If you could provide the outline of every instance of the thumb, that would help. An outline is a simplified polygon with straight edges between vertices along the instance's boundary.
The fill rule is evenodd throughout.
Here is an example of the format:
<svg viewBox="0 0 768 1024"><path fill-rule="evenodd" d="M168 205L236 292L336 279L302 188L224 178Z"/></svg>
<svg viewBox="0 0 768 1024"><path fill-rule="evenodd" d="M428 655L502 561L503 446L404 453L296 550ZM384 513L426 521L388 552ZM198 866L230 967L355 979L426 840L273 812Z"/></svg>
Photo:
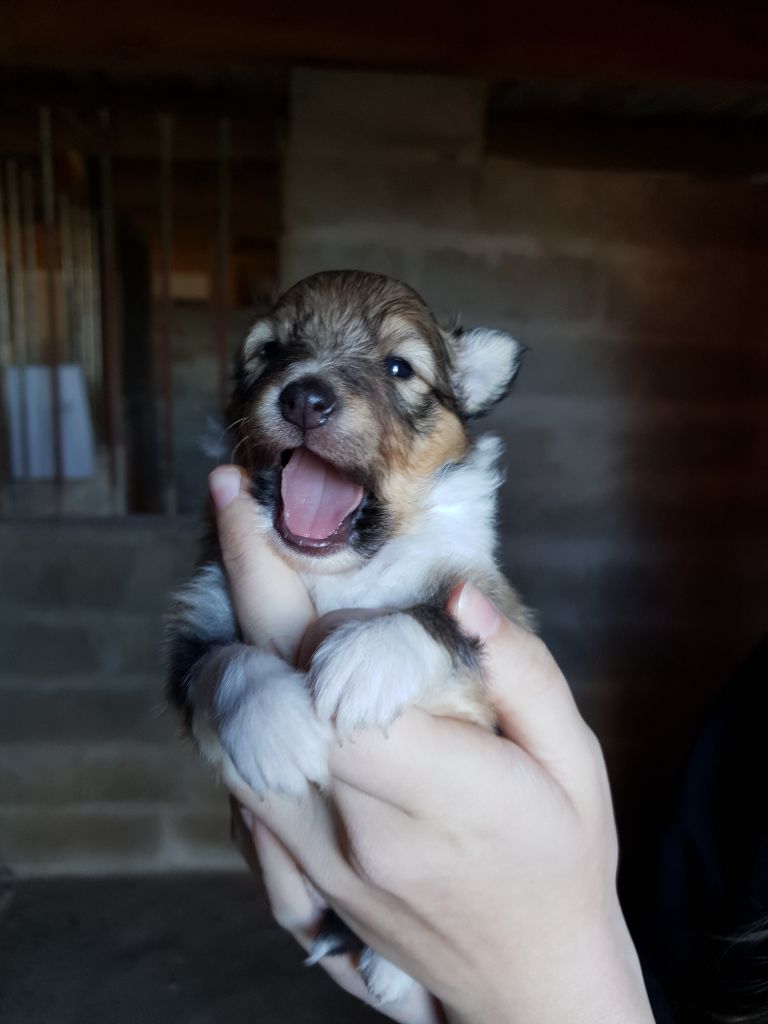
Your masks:
<svg viewBox="0 0 768 1024"><path fill-rule="evenodd" d="M585 756L592 757L593 736L580 714L568 684L545 644L534 634L507 619L479 589L468 582L452 593L448 603L448 611L467 634L483 641L485 653L484 663L488 697L497 715L498 724L502 734L522 748L554 776L567 791L572 787L574 769L582 764Z"/></svg>
<svg viewBox="0 0 768 1024"><path fill-rule="evenodd" d="M304 631L315 618L314 608L301 579L272 549L266 535L267 528L259 509L247 490L248 477L236 465L219 466L210 474L209 481L222 555L237 620L246 642L258 646L273 646L280 656L293 663Z"/></svg>

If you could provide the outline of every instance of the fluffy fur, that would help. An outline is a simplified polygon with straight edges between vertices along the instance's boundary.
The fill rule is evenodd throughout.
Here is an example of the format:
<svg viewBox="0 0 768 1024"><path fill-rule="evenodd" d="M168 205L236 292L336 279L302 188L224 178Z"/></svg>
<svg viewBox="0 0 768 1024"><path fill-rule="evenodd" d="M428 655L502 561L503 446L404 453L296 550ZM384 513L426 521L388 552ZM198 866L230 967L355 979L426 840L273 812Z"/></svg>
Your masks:
<svg viewBox="0 0 768 1024"><path fill-rule="evenodd" d="M250 473L259 512L255 525L301 575L320 615L341 608L387 608L379 618L347 624L327 638L315 654L306 678L271 653L244 646L234 617L214 535L195 576L178 594L168 628L169 692L210 760L231 762L252 789L300 793L308 784L324 785L331 738L371 726L384 730L411 704L493 727L493 716L484 697L479 650L444 612L445 599L456 582L469 579L481 587L514 619L528 625L528 615L496 563L496 497L500 481L498 440L487 436L472 444L464 424L506 395L519 366L523 348L506 333L484 329L443 331L419 296L407 286L376 275L340 271L314 276L291 289L248 335L239 359L231 415L235 457ZM363 499L327 542L299 541L284 526L281 473L288 456L301 446L362 488ZM298 425L285 413L285 388L315 380L333 400L331 411L313 426ZM358 964L372 991L383 1001L402 997L408 979L370 950L361 950ZM355 938L334 926L320 935L314 958L331 949L355 949Z"/></svg>

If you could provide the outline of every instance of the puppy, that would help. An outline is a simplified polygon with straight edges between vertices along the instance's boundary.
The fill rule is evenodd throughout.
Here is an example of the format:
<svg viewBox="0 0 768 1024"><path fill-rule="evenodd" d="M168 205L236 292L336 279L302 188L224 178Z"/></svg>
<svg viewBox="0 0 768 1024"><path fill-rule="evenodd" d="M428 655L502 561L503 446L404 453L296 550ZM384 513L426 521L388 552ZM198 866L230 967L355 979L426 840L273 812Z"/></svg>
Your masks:
<svg viewBox="0 0 768 1024"><path fill-rule="evenodd" d="M506 333L483 328L443 330L416 291L387 277L357 272L328 272L315 275L292 287L249 332L238 358L231 414L235 460L248 471L259 514L253 528L267 536L279 555L301 575L319 615L341 608L387 609L380 617L346 624L322 642L305 676L269 651L244 645L234 615L214 533L194 578L178 593L168 627L169 695L210 759L221 764L226 757L255 792L276 790L298 795L308 784L325 785L330 742L368 726L384 730L408 707L415 704L435 714L460 717L493 729L494 716L485 698L478 645L463 634L445 611L446 596L459 581L472 580L516 622L529 626L529 615L501 573L496 560L496 508L500 443L488 435L473 443L465 426L509 393L524 348ZM403 997L411 979L359 943L329 912L309 959L356 948L367 987L383 1002Z"/></svg>

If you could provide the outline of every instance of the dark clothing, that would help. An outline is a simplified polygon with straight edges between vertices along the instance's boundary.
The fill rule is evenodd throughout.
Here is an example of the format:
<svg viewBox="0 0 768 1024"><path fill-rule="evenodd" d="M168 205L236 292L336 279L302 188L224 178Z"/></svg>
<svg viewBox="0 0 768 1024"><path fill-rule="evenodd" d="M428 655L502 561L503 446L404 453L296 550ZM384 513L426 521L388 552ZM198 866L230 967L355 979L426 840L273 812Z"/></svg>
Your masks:
<svg viewBox="0 0 768 1024"><path fill-rule="evenodd" d="M768 941L741 941L756 925L768 930L768 637L722 692L700 733L689 763L675 819L661 843L654 900L631 922L645 967L658 1024L705 1021L709 1016L752 1013L768 1004Z"/></svg>

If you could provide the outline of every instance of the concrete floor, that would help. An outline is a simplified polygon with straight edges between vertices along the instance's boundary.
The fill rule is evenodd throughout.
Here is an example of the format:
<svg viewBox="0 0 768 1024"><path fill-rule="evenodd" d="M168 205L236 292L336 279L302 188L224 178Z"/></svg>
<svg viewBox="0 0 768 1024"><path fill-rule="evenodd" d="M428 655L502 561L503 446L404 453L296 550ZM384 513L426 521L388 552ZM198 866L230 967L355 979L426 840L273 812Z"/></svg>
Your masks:
<svg viewBox="0 0 768 1024"><path fill-rule="evenodd" d="M336 1024L367 1024L384 1019L338 990L318 968L304 968L300 949L272 923L260 885L251 877L228 874L106 879L35 880L8 882L0 896L0 1021L4 1024L204 1024L260 1024L264 1022L332 1022Z"/></svg>

